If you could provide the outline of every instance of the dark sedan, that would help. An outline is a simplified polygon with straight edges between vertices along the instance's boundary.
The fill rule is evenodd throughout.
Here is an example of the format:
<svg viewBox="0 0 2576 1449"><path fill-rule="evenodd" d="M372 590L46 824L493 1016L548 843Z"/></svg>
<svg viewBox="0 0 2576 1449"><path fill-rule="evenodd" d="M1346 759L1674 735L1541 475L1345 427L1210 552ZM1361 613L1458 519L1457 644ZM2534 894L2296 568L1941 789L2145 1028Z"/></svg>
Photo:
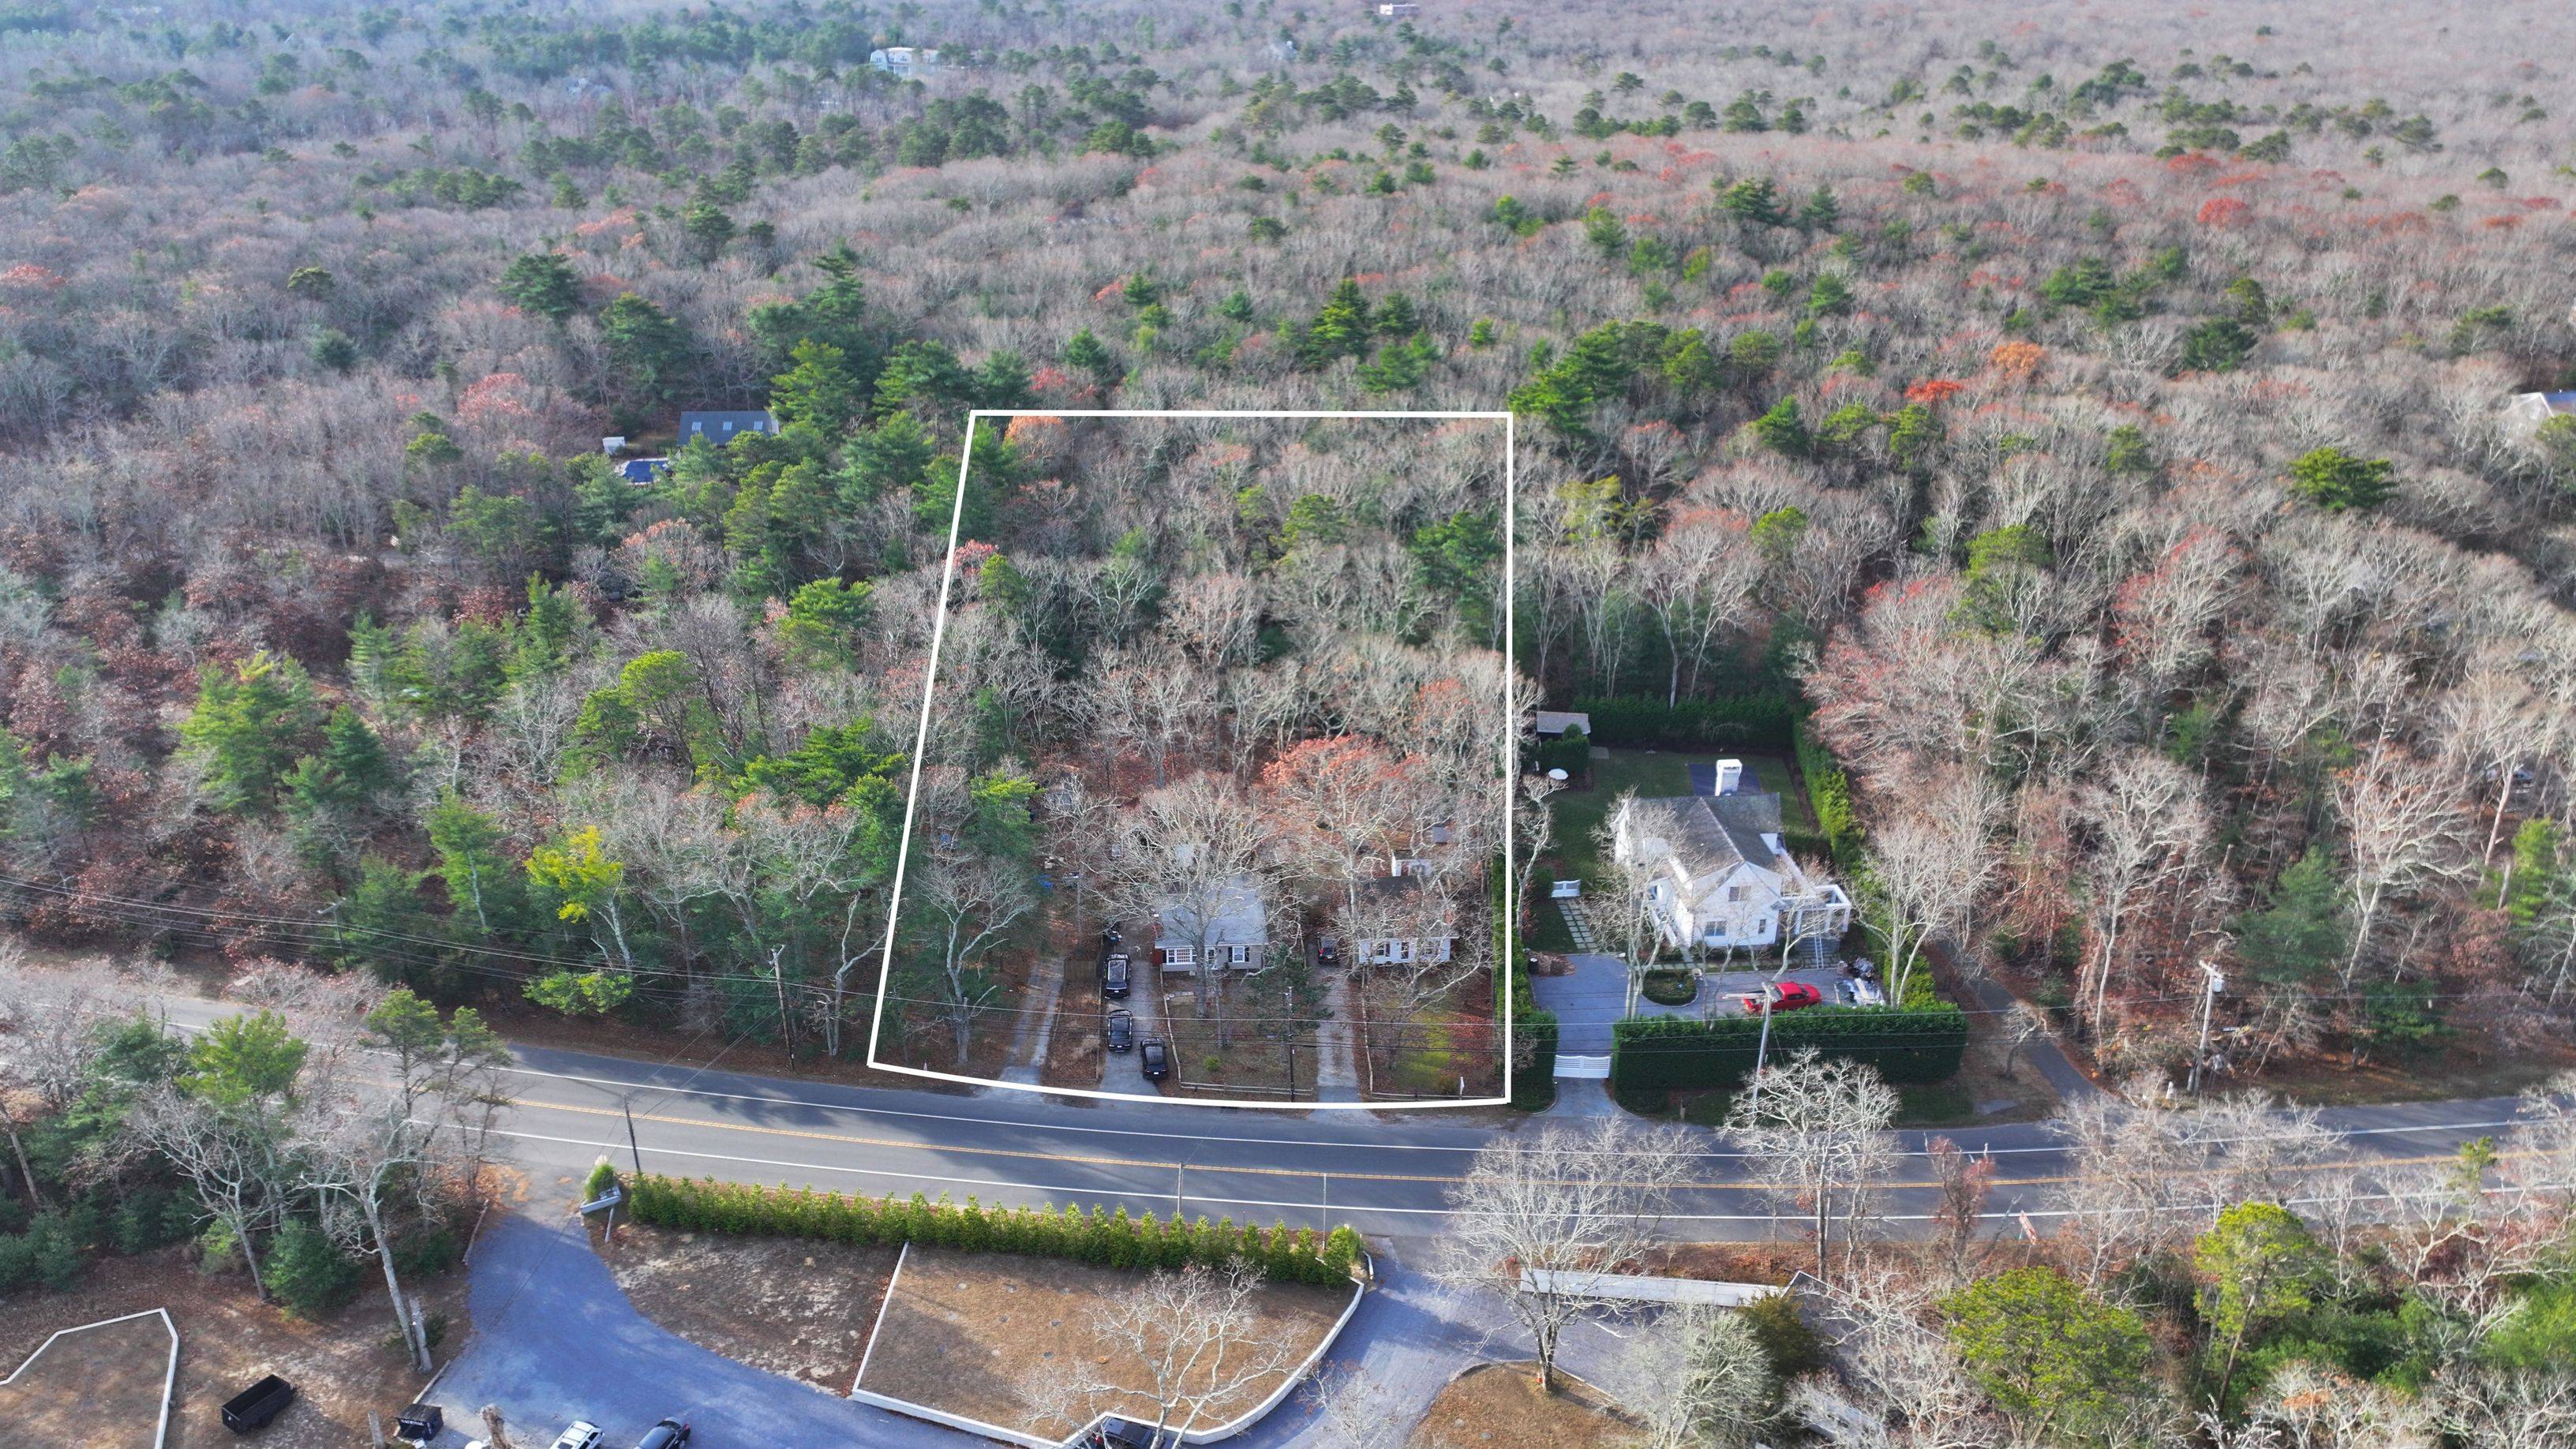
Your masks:
<svg viewBox="0 0 2576 1449"><path fill-rule="evenodd" d="M1133 1016L1123 1009L1110 1012L1106 1021L1105 1037L1107 1048L1112 1053L1124 1053L1134 1049L1136 1040Z"/></svg>

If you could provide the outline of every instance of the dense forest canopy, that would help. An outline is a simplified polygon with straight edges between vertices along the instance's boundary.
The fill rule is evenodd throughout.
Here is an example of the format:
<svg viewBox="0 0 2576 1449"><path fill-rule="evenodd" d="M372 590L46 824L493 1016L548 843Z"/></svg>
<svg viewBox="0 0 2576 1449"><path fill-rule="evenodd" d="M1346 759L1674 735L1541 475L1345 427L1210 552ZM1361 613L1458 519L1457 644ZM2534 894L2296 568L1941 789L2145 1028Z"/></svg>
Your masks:
<svg viewBox="0 0 2576 1449"><path fill-rule="evenodd" d="M1988 948L2124 1070L2176 1061L2208 956L2242 958L2251 1055L2396 1051L2452 1030L2551 1031L2576 938L2576 854L2568 844L2576 423L2511 424L2509 398L2574 383L2562 18L2469 19L2442 5L2065 12L2045 7L1425 6L1401 21L1358 5L233 7L223 18L12 4L0 68L0 692L12 909L39 933L345 962L441 995L528 990L559 1010L691 1016L839 1045L845 970L881 903L968 407L1512 408L1520 415L1518 665L1549 699L1794 700L1867 909ZM984 431L975 465L1034 500L1067 475L1043 439ZM768 409L779 430L678 446L680 412ZM1167 536L1139 555L1162 582L1198 573ZM1298 527L1295 491L1261 504L1264 547ZM630 481L600 439L670 461ZM1437 587L1440 539L1397 585Z"/></svg>

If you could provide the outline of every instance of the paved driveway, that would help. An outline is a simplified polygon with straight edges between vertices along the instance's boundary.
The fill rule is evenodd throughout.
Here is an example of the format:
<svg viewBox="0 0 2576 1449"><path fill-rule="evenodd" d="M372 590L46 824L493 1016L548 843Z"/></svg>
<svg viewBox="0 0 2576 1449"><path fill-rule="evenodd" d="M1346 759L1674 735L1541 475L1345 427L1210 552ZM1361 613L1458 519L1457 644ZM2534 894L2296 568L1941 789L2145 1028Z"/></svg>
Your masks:
<svg viewBox="0 0 2576 1449"><path fill-rule="evenodd" d="M1574 969L1566 975L1531 975L1531 986L1538 1004L1558 1016L1560 1054L1606 1056L1612 1049L1611 1025L1623 1016L1627 1002L1626 968L1619 956L1594 953L1573 953L1567 957ZM1792 969L1783 978L1752 971L1711 973L1703 978L1699 999L1686 1006L1666 1006L1639 998L1637 1014L1691 1016L1743 1013L1735 994L1757 990L1761 983L1775 979L1804 982L1817 988L1827 1003L1832 1003L1839 970L1829 967Z"/></svg>
<svg viewBox="0 0 2576 1449"><path fill-rule="evenodd" d="M1530 1340L1496 1297L1483 1291L1445 1286L1427 1271L1375 1246L1379 1280L1335 1344L1329 1363L1359 1365L1377 1389L1386 1417L1408 1426L1419 1422L1440 1390L1457 1374L1480 1362L1526 1362L1534 1355ZM1637 1319L1609 1324L1586 1321L1568 1328L1560 1342L1560 1364L1570 1372L1614 1393L1635 1392L1637 1355L1630 1341ZM1316 1422L1303 1390L1229 1445L1250 1449L1341 1449ZM1427 1243L1408 1245L1428 1252Z"/></svg>
<svg viewBox="0 0 2576 1449"><path fill-rule="evenodd" d="M472 1340L428 1396L447 1411L448 1427L437 1449L459 1449L479 1433L479 1407L497 1402L520 1449L541 1449L574 1417L600 1424L612 1449L632 1444L664 1413L688 1419L697 1427L692 1449L966 1449L991 1442L836 1397L795 1380L756 1370L684 1341L637 1314L576 1226L508 1214L490 1219L475 1248L471 1272ZM1491 1294L1450 1287L1381 1247L1378 1282L1333 1347L1331 1363L1357 1363L1382 1390L1389 1415L1414 1423L1453 1375L1480 1361L1525 1361L1531 1354L1525 1335ZM1567 1331L1561 1356L1568 1370L1609 1389L1631 1388L1622 1366L1633 1357L1618 1328L1586 1323ZM1252 1449L1334 1449L1301 1392L1233 1442Z"/></svg>
<svg viewBox="0 0 2576 1449"><path fill-rule="evenodd" d="M893 1449L962 1449L988 1441L891 1414L722 1357L673 1335L636 1313L572 1220L555 1224L504 1213L489 1220L474 1250L469 1290L474 1336L430 1396L445 1409L449 1428L436 1444L457 1449L479 1435L481 1405L498 1404L520 1449L542 1449L568 1423L580 1417L603 1427L607 1446L631 1446L665 1414L693 1422L693 1449L823 1449L829 1446L888 1446Z"/></svg>

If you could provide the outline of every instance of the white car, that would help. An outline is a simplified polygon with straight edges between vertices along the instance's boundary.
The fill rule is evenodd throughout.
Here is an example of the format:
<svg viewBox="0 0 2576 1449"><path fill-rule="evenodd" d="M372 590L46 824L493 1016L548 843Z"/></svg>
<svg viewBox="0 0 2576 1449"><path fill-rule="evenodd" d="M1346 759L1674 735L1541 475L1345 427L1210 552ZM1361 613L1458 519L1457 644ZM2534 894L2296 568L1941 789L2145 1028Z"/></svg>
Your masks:
<svg viewBox="0 0 2576 1449"><path fill-rule="evenodd" d="M586 1421L576 1421L564 1430L551 1445L549 1449L598 1449L602 1441L603 1431L597 1426Z"/></svg>

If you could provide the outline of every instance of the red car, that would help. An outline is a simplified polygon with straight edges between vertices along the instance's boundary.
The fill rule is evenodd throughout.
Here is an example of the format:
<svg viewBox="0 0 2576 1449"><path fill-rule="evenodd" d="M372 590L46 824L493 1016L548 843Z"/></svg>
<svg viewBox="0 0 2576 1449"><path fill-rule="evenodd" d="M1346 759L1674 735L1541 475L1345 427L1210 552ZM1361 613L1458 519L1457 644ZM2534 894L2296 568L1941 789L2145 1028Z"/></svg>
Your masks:
<svg viewBox="0 0 2576 1449"><path fill-rule="evenodd" d="M1816 987L1802 983L1789 982L1779 984L1775 989L1778 995L1776 1001L1769 1001L1762 995L1746 994L1739 998L1748 1014L1761 1014L1765 1011L1788 1011L1821 1004L1821 993Z"/></svg>

